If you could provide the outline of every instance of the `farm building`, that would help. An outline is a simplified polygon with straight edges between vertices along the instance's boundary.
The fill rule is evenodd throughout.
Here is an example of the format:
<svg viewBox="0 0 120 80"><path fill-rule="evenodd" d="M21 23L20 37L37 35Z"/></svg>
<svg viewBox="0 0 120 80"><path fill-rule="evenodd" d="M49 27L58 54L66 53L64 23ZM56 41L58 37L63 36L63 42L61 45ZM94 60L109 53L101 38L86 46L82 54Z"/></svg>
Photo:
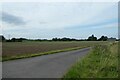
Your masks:
<svg viewBox="0 0 120 80"><path fill-rule="evenodd" d="M116 38L111 38L113 37L109 38L108 37L108 41L116 41Z"/></svg>

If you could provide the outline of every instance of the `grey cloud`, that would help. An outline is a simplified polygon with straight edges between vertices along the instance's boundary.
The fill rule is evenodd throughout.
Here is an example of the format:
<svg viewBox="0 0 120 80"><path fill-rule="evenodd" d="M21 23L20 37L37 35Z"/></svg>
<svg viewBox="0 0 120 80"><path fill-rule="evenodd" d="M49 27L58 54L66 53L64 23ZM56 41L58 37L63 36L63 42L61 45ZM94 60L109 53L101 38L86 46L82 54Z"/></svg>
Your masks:
<svg viewBox="0 0 120 80"><path fill-rule="evenodd" d="M47 24L47 22L38 22L41 24Z"/></svg>
<svg viewBox="0 0 120 80"><path fill-rule="evenodd" d="M10 24L19 25L25 25L26 23L22 18L8 13L4 12L2 12L2 21L3 21Z"/></svg>

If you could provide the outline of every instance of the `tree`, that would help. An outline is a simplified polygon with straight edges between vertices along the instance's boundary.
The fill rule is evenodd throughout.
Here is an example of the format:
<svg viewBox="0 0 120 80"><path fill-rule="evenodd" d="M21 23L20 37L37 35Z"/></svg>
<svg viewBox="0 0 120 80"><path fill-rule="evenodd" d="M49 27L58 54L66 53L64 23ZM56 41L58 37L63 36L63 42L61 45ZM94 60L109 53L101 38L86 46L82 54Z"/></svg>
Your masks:
<svg viewBox="0 0 120 80"><path fill-rule="evenodd" d="M56 38L51 39L54 41L58 41L58 39Z"/></svg>
<svg viewBox="0 0 120 80"><path fill-rule="evenodd" d="M12 38L11 41L14 42L16 41L16 38Z"/></svg>
<svg viewBox="0 0 120 80"><path fill-rule="evenodd" d="M2 36L2 41L5 41L6 40L4 36Z"/></svg>
<svg viewBox="0 0 120 80"><path fill-rule="evenodd" d="M93 37L95 36L93 35L89 37L88 37L87 41L97 41L97 37Z"/></svg>
<svg viewBox="0 0 120 80"><path fill-rule="evenodd" d="M77 41L77 39L71 38L73 39L64 37L62 38L53 38L52 41Z"/></svg>
<svg viewBox="0 0 120 80"><path fill-rule="evenodd" d="M100 36L102 37L97 40L100 41L107 41L108 39L108 37L106 36Z"/></svg>
<svg viewBox="0 0 120 80"><path fill-rule="evenodd" d="M13 38L12 37L11 42L22 42L22 39L24 38Z"/></svg>
<svg viewBox="0 0 120 80"><path fill-rule="evenodd" d="M70 41L70 38L67 38L65 37L60 40L64 41Z"/></svg>
<svg viewBox="0 0 120 80"><path fill-rule="evenodd" d="M4 36L2 35L0 35L0 42L3 41L5 41L6 40Z"/></svg>

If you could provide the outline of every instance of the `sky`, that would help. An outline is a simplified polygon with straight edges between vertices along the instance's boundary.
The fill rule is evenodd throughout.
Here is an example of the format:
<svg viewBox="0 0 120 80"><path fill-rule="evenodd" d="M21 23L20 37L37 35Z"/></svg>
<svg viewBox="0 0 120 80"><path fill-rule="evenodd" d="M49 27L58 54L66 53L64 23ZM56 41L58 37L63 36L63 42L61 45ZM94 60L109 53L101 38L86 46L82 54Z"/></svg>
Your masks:
<svg viewBox="0 0 120 80"><path fill-rule="evenodd" d="M1 16L0 23L2 23L1 28L2 26L2 31L0 31L0 34L2 34L7 38L11 37L10 38L14 37L18 38L21 37L33 39L39 39L37 38L46 39L50 39L56 37L62 38L63 37L75 38L80 39L80 38L84 39L89 37L89 36L93 34L97 37L99 38L100 37L103 35L110 37L113 37L118 38L118 4L115 2L49 2L51 3L47 2L5 2L1 4L0 5L1 7L0 12Z"/></svg>

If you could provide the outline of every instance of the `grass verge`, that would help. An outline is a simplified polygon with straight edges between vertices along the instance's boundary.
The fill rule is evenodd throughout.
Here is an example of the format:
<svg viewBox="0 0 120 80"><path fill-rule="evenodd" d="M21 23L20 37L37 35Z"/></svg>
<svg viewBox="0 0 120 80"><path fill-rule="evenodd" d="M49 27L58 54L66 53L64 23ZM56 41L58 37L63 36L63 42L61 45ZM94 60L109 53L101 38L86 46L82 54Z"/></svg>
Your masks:
<svg viewBox="0 0 120 80"><path fill-rule="evenodd" d="M69 51L76 50L88 47L90 46L83 46L85 47L80 47L70 48L59 50L55 50L41 53L30 54L26 54L17 56L12 56L8 57L7 55L7 57L3 57L2 59L2 63L4 61L13 60L20 59L33 57L45 55L52 54L56 53Z"/></svg>
<svg viewBox="0 0 120 80"><path fill-rule="evenodd" d="M114 44L106 45L98 45L94 47L93 48L90 52L90 54L89 54L83 58L74 65L73 66L63 77L63 80L67 80L69 78L117 78L118 76L118 54L117 54L118 52L117 51L118 47L117 43L112 43Z"/></svg>

